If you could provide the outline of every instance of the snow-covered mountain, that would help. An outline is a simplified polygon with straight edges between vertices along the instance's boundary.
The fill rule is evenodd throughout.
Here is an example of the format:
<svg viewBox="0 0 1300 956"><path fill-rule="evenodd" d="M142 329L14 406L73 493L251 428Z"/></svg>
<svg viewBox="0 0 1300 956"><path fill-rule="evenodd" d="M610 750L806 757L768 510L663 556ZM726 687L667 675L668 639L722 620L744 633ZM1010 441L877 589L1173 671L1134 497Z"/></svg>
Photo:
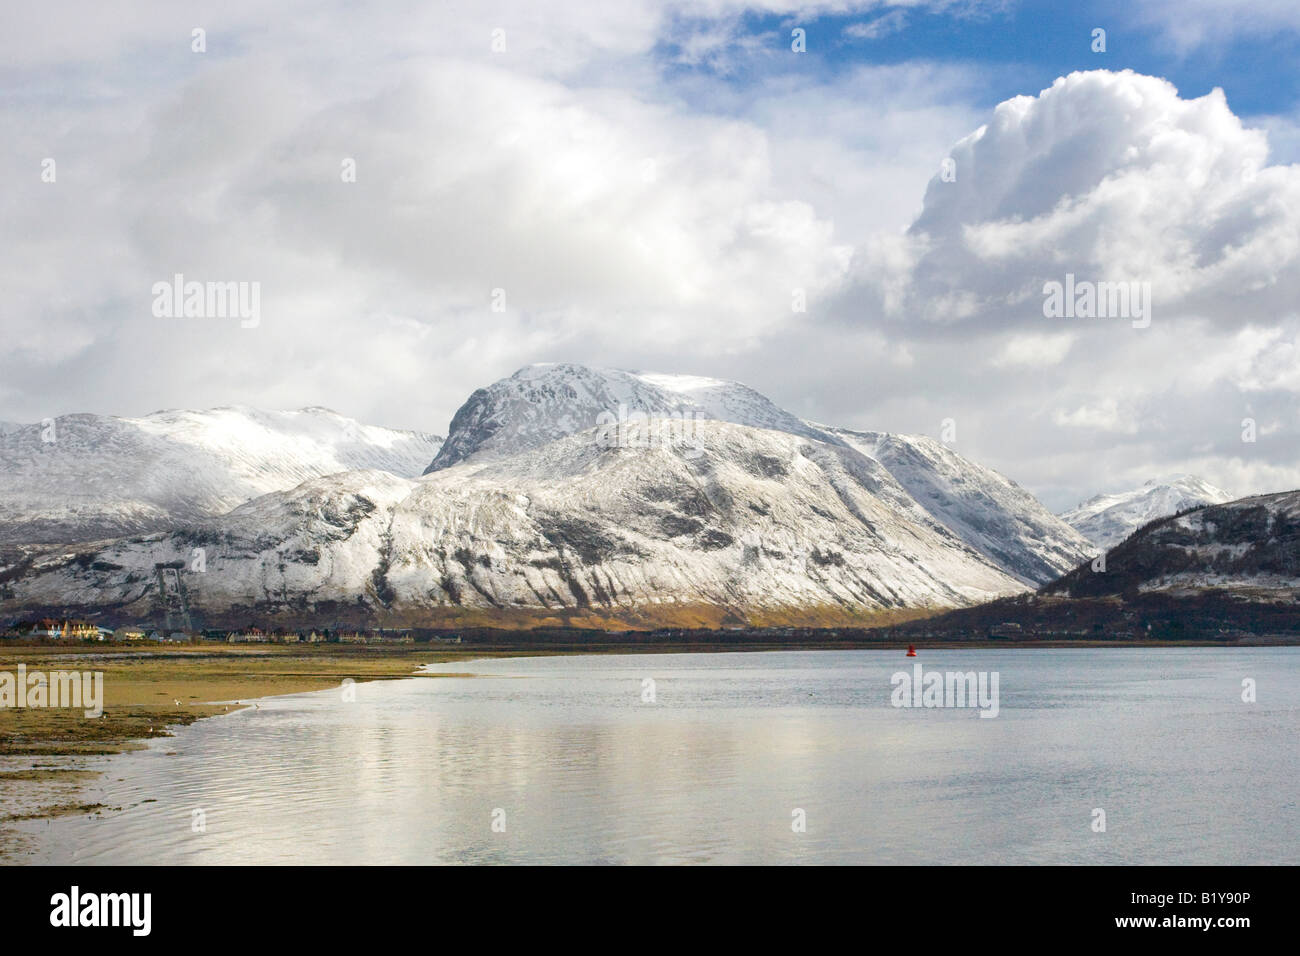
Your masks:
<svg viewBox="0 0 1300 956"><path fill-rule="evenodd" d="M783 432L701 420L690 436L661 436L654 425L630 424L620 445L596 427L501 459L467 462L413 481L375 470L332 475L254 500L225 515L177 532L115 542L75 552L65 548L32 555L5 574L12 606L144 617L157 606L156 564L180 566L191 610L209 621L237 622L251 617L328 623L362 617L394 623L557 621L707 624L784 621L844 623L884 610L958 606L1023 590L1023 585L918 507L880 464L850 449ZM203 549L203 572L190 571L197 548Z"/></svg>
<svg viewBox="0 0 1300 956"><path fill-rule="evenodd" d="M1185 598L1212 592L1230 592L1239 602L1264 601L1294 605L1300 600L1300 491L1248 497L1203 507L1150 525L1117 545L1106 557L1104 572L1085 565L1044 589L1043 593L1082 598L1116 595L1130 597L1156 594Z"/></svg>
<svg viewBox="0 0 1300 956"><path fill-rule="evenodd" d="M923 635L961 641L994 637L1004 640L1173 641L1254 642L1284 639L1292 643L1300 632L1300 490L1207 505L1148 523L1106 552L1104 561L1089 561L1034 593L1016 595L892 628L894 638L906 641Z"/></svg>
<svg viewBox="0 0 1300 956"><path fill-rule="evenodd" d="M201 619L235 623L254 617L317 621L533 623L576 620L601 624L845 623L885 612L968 605L1052 580L1090 556L1089 544L1012 482L929 439L832 428L802 421L746 386L714 379L550 365L529 367L472 395L454 417L447 441L391 432L390 458L376 460L379 435L340 447L326 438L312 474L296 474L307 454L288 454L283 421L263 440L247 422L263 414L238 409L229 442L217 443L207 419L188 446L168 426L162 459L134 422L117 449L87 439L100 471L122 459L130 500L89 500L71 527L100 530L108 517L164 532L75 547L18 549L0 569L0 592L12 607L141 618L158 610L157 565L181 568L191 607ZM58 493L32 499L66 512L75 498ZM270 493L247 501L254 480L276 485ZM151 498L139 492L155 474L163 490ZM210 476L213 446L221 448L217 487ZM60 447L75 425L61 424ZM415 459L422 438L429 457ZM200 548L202 571L190 569Z"/></svg>
<svg viewBox="0 0 1300 956"><path fill-rule="evenodd" d="M377 468L405 476L417 476L441 444L437 436L365 425L320 407L273 413L239 406L197 411L162 411L137 419L82 414L66 415L49 422L0 430L0 543L73 542L175 527L179 523L221 514L262 494L291 488L305 480L345 470Z"/></svg>
<svg viewBox="0 0 1300 956"><path fill-rule="evenodd" d="M825 427L825 431L883 465L916 502L961 539L1027 585L1044 584L1077 565L1094 550L1086 539L1049 512L1036 498L1003 475L964 458L945 445L926 436L910 436Z"/></svg>
<svg viewBox="0 0 1300 956"><path fill-rule="evenodd" d="M426 474L466 461L499 460L599 424L610 437L638 421L655 420L661 429L688 437L697 422L713 420L782 432L853 449L880 463L905 490L905 495L961 539L1028 586L1048 582L1081 562L1092 550L1088 541L1045 509L1034 497L1000 474L969 461L933 439L836 428L799 419L746 385L712 378L591 368L572 364L533 365L474 393L453 418L446 442Z"/></svg>
<svg viewBox="0 0 1300 956"><path fill-rule="evenodd" d="M1098 495L1059 517L1102 550L1111 548L1140 527L1154 520L1200 505L1224 503L1232 499L1232 495L1195 476L1182 474L1150 480L1140 487L1119 493Z"/></svg>

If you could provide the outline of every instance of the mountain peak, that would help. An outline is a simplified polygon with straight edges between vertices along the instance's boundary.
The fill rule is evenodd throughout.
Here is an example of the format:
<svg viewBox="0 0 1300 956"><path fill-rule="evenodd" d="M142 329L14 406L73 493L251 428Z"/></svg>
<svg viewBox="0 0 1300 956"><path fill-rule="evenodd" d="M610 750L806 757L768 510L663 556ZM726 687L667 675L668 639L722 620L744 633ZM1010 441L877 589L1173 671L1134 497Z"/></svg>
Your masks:
<svg viewBox="0 0 1300 956"><path fill-rule="evenodd" d="M1060 517L1101 549L1109 549L1140 527L1155 519L1206 504L1219 504L1233 499L1232 495L1197 476L1183 472L1150 479L1137 488L1119 492L1096 495Z"/></svg>
<svg viewBox="0 0 1300 956"><path fill-rule="evenodd" d="M446 443L425 473L430 474L458 465L516 461L523 454L602 424L633 423L639 418L679 418L687 435L699 432L698 422L714 421L791 435L826 446L847 449L883 467L888 482L870 478L875 493L888 497L900 511L919 507L950 532L1025 584L1042 584L1083 559L1090 549L1087 541L1044 508L1036 499L1004 476L967 460L932 438L840 429L799 419L745 384L705 376L596 368L564 363L529 366L475 393L454 416Z"/></svg>
<svg viewBox="0 0 1300 956"><path fill-rule="evenodd" d="M591 367L572 363L533 364L474 392L453 417L445 443L424 473L428 474L472 459L480 461L506 457L605 423L612 423L631 417L676 418L684 421L715 420L790 433L832 443L839 442L782 409L754 389L740 383L700 376Z"/></svg>

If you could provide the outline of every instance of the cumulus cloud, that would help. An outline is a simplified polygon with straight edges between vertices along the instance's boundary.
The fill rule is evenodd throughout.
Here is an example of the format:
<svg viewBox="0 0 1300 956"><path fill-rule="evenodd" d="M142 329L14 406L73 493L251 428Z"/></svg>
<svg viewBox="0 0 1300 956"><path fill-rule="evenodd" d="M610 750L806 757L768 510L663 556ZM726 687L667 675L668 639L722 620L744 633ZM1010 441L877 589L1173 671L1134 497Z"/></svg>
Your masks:
<svg viewBox="0 0 1300 956"><path fill-rule="evenodd" d="M935 175L927 188L923 212L891 249L861 258L858 268L892 314L944 323L1043 324L1043 286L1071 275L1084 282L1150 282L1157 317L1195 312L1232 324L1268 317L1293 306L1300 291L1300 167L1268 166L1266 134L1243 126L1219 91L1185 101L1168 81L1127 72L1096 71L1063 76L1036 97L1020 96L999 104L990 120L951 149L954 176Z"/></svg>
<svg viewBox="0 0 1300 956"><path fill-rule="evenodd" d="M1267 135L1240 122L1219 92L1184 100L1169 81L1128 72L1100 71L1063 76L1037 96L1018 96L997 106L987 121L951 147L948 175L937 170L926 188L924 207L906 230L857 245L853 278L838 313L850 324L868 323L894 341L927 341L918 369L935 371L926 385L928 419L945 406L963 411L986 454L1059 505L1086 487L1118 488L1164 461L1173 470L1196 470L1242 493L1300 485L1295 459L1298 395L1296 336L1300 281L1300 166L1270 165ZM1045 317L1045 285L1071 283L1142 283L1151 288L1151 325L1123 318ZM1260 442L1242 442L1241 420L1258 417ZM976 383L973 370L981 367L1000 378Z"/></svg>
<svg viewBox="0 0 1300 956"><path fill-rule="evenodd" d="M246 54L205 62L178 79L170 94L130 104L61 107L66 123L43 109L9 108L19 147L5 153L5 177L23 186L11 194L7 227L23 237L1 267L9 296L3 354L17 366L6 398L24 407L14 417L48 414L50 400L102 407L137 392L158 393L158 404L203 404L239 398L263 404L316 390L360 415L390 415L400 402L389 391L426 387L431 371L412 367L416 355L430 368L440 390L422 427L443 428L451 411L484 378L540 358L622 349L663 354L691 347L717 353L752 343L791 316L795 294L813 302L843 276L852 249L835 235L833 222L775 181L769 134L752 120L716 114L700 114L655 96L655 91L557 80L527 57L530 18L510 22L524 68L506 57L494 57L486 44L491 20L482 21L481 48L385 68L341 95L310 81L317 75L282 58ZM259 282L262 285L262 324L243 332L231 322L159 321L150 312L150 288L177 273L199 280ZM53 398L33 386L52 375L78 384ZM449 377L437 371L455 351L480 357L477 368L459 362ZM58 160L57 182L43 183L37 177L40 156ZM355 160L356 182L343 182L340 164ZM150 356L149 376L122 376Z"/></svg>
<svg viewBox="0 0 1300 956"><path fill-rule="evenodd" d="M958 450L1004 471L1057 507L1164 472L1192 471L1239 493L1298 484L1300 168L1271 162L1267 135L1234 116L1221 93L1186 100L1165 80L1128 73L1078 73L985 111L980 69L920 62L820 72L785 68L729 72L721 66L788 63L789 32L750 32L745 12L795 19L827 11L902 24L905 5L875 2L509 3L448 9L415 3L361 3L349 14L286 5L268 30L264 5L232 0L208 26L208 54L190 53L190 12L160 2L107 18L96 4L65 4L56 16L15 16L4 33L0 220L5 246L0 420L30 420L71 411L118 413L241 402L277 408L321 404L380 423L440 431L471 390L532 361L575 361L741 378L803 416L846 425L936 434L944 418L958 420ZM150 313L151 284L179 272L196 279L261 281L262 324L251 330L229 321L160 320ZM1043 283L1078 279L1150 281L1155 311L1149 329L1111 320L1044 318ZM1259 442L1241 442L1242 418L1258 420ZM45 157L58 160L57 184L39 180ZM339 178L343 160L356 160L356 182ZM494 28L505 29L505 51L491 51Z"/></svg>
<svg viewBox="0 0 1300 956"><path fill-rule="evenodd" d="M360 35L328 17L285 21L282 32L259 31L255 9L236 1L208 29L206 55L190 53L190 21L153 8L99 25L92 44L32 17L0 43L25 46L23 78L114 61L102 74L113 94L86 101L9 98L0 109L13 140L0 159L11 251L0 267L8 297L1 357L15 368L0 387L13 419L80 410L134 412L236 400L265 405L326 404L389 423L440 430L471 390L530 361L564 359L710 371L796 324L840 285L852 253L852 234L906 221L917 207L924 174L916 165L972 119L952 91L970 79L954 69L866 68L829 83L775 76L736 105L725 82L691 88L692 107L652 70L655 43L734 18L745 5L723 1L705 9L672 4L566 5L549 21L534 4L506 4L439 19L422 5L366 6ZM224 321L161 321L150 313L151 287L179 273L193 280L260 282L263 320L255 331ZM41 183L36 163L46 155L58 160L57 183ZM141 83L140 47L166 82ZM505 50L494 54L488 40L501 23ZM343 161L355 161L355 183L340 180ZM761 8L779 14L803 8L775 1ZM842 10L879 8L866 2L830 5ZM65 384L55 393L38 386L54 377ZM869 197L892 183L887 202Z"/></svg>

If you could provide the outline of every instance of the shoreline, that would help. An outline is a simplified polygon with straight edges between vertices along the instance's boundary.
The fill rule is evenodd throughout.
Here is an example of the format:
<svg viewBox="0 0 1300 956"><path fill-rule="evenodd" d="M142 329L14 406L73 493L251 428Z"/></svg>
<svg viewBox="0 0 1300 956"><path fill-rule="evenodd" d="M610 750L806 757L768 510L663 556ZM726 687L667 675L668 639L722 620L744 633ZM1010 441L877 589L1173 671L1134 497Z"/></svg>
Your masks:
<svg viewBox="0 0 1300 956"><path fill-rule="evenodd" d="M233 649L223 645L142 648L137 645L33 645L8 646L0 671L25 664L29 672L79 670L103 672L103 716L89 719L77 708L0 708L0 851L0 863L12 863L24 850L22 836L8 824L80 814L91 815L113 809L86 801L84 787L103 773L93 767L96 758L145 748L151 740L174 736L174 730L202 719L237 712L264 698L338 688L346 677L361 682L422 677L418 667L469 655L441 653L439 648L330 647Z"/></svg>
<svg viewBox="0 0 1300 956"><path fill-rule="evenodd" d="M906 642L804 641L498 643L455 646L401 645L270 645L258 648L182 645L160 648L131 645L11 645L0 670L23 663L30 670L74 670L79 658L104 673L103 717L87 718L77 709L0 708L0 846L0 864L12 863L23 853L23 838L7 824L81 814L92 815L115 809L85 801L84 787L102 774L90 759L145 748L151 740L175 736L173 730L202 719L244 710L259 699L337 688L347 677L360 683L369 681L472 676L464 673L419 672L426 665L498 658L624 654L735 653L841 650L904 651ZM1300 641L970 641L916 640L917 650L998 649L1249 647L1296 646Z"/></svg>

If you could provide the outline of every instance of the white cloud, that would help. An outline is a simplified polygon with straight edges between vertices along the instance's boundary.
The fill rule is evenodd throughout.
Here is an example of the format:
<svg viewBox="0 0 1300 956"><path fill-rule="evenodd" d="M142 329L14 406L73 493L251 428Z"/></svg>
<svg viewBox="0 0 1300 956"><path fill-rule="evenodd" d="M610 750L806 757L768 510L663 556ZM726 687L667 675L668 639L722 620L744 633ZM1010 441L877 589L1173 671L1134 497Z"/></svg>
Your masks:
<svg viewBox="0 0 1300 956"><path fill-rule="evenodd" d="M1140 25L1157 28L1164 44L1181 54L1187 55L1201 48L1221 48L1235 38L1243 36L1268 36L1281 31L1300 31L1300 7L1291 0L1147 0L1139 4L1125 5L1123 16Z"/></svg>
<svg viewBox="0 0 1300 956"><path fill-rule="evenodd" d="M1136 434L1138 429L1136 423L1131 415L1121 410L1119 402L1115 398L1107 397L1092 405L1083 405L1069 412L1058 410L1053 415L1053 421L1058 425L1068 427L1093 429L1103 431Z"/></svg>
<svg viewBox="0 0 1300 956"><path fill-rule="evenodd" d="M839 314L916 344L927 411L913 420L924 427L944 405L965 415L985 457L1060 506L1120 475L1199 470L1246 492L1300 486L1300 391L1297 307L1300 297L1300 166L1269 165L1266 133L1245 127L1218 93L1185 101L1167 81L1128 73L1099 72L1064 76L1037 97L1017 97L998 106L989 119L951 148L957 179L931 178L922 210L906 232L857 243L853 285L839 303ZM1068 272L1083 281L1149 281L1154 302L1152 326L1143 330L1122 319L1046 319L1043 314L1043 283L1064 280ZM1259 443L1242 445L1240 422L1247 415L1259 418ZM975 381L966 368L997 368L1002 376ZM895 401L876 405L887 413L910 417Z"/></svg>
<svg viewBox="0 0 1300 956"><path fill-rule="evenodd" d="M530 5L473 11L449 24L411 7L369 9L371 28L358 36L325 17L284 22L282 31L259 31L252 8L236 3L208 27L208 55L188 52L189 20L150 14L99 23L93 42L32 21L0 43L26 41L27 78L69 63L113 62L99 71L113 96L34 103L11 97L0 110L12 138L0 161L10 254L0 266L8 303L0 355L17 367L0 388L10 418L80 410L139 412L169 405L322 403L395 424L440 430L470 390L529 361L569 358L675 368L690 360L719 361L759 347L774 331L813 323L790 306L798 288L815 314L845 274L854 235L903 224L913 216L927 172L916 166L972 120L961 96L973 78L961 70L905 66L856 71L832 85L776 78L756 86L741 109L725 102L727 85L695 86L693 109L639 59L665 31L682 32L681 8L633 4L617 16L599 4L589 18L567 8L551 23ZM263 325L251 332L227 323L161 322L148 313L151 285L177 273L262 283ZM36 161L47 154L59 158L58 184L40 184ZM492 55L486 40L493 23L506 23L508 54ZM141 83L142 61L165 72L167 83ZM357 183L340 182L340 162L356 159ZM505 289L507 312L489 311L490 294ZM738 3L693 13L732 16ZM36 386L55 378L64 384L56 393ZM622 57L613 73L602 68L604 57Z"/></svg>
<svg viewBox="0 0 1300 956"><path fill-rule="evenodd" d="M996 367L1046 367L1060 364L1069 352L1077 337L1069 333L1057 334L1029 334L1011 336L991 362Z"/></svg>
<svg viewBox="0 0 1300 956"><path fill-rule="evenodd" d="M854 39L876 40L898 32L904 29L907 23L907 11L902 9L896 9L870 20L857 22L847 25L842 31L845 36Z"/></svg>
<svg viewBox="0 0 1300 956"><path fill-rule="evenodd" d="M1020 96L999 105L990 121L952 148L957 178L949 183L936 175L927 189L925 207L909 230L916 257L905 280L889 275L879 259L862 259L859 271L884 294L905 282L910 294L893 307L911 318L1041 324L1042 285L1070 274L1091 281L1150 281L1157 317L1191 312L1234 324L1286 308L1300 293L1300 167L1268 166L1265 133L1243 127L1218 90L1196 100L1182 100L1169 82L1136 74L1098 71L1061 78L1037 97Z"/></svg>
<svg viewBox="0 0 1300 956"><path fill-rule="evenodd" d="M322 387L295 370L309 368L382 415L391 390L415 388L429 373L407 367L413 351L432 364L471 337L506 367L535 360L538 349L595 349L612 342L626 348L728 350L790 320L793 289L815 302L841 279L851 251L825 217L773 182L768 134L749 120L695 114L618 89L580 88L474 61L442 59L414 66L385 87L354 101L315 103L298 78L248 60L213 63L130 129L61 134L53 143L31 118L14 116L26 149L6 155L5 175L16 184L7 227L26 232L2 265L10 317L0 353L22 361L29 382L70 375L91 405L152 388L170 405L225 401L222 390L259 403ZM161 322L149 314L151 285L178 272L197 279L261 281L263 322L257 330ZM438 429L460 401L490 373L461 364L456 382L439 398ZM437 329L436 338L366 318L387 311ZM58 183L42 184L34 159L49 151L60 159ZM8 383L31 415L49 407L18 378ZM148 353L153 359L149 378L124 383L120 370ZM490 296L497 287L506 290L506 313L490 312ZM357 160L357 182L340 181L343 158Z"/></svg>

